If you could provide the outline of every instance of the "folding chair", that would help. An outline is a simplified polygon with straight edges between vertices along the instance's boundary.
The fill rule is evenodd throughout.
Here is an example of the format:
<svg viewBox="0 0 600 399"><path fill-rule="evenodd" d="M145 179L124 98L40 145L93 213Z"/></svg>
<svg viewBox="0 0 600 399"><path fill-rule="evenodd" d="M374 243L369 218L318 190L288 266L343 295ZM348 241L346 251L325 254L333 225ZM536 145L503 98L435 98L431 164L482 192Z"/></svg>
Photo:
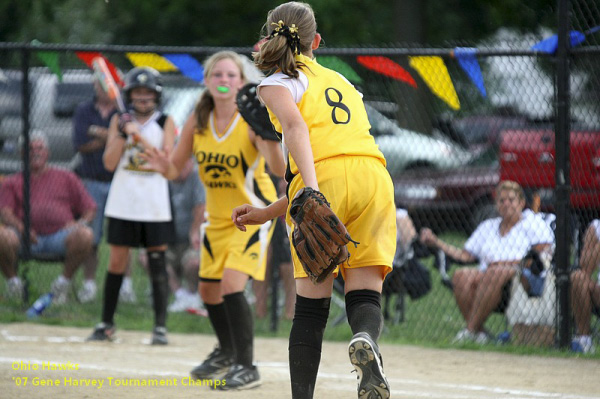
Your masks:
<svg viewBox="0 0 600 399"><path fill-rule="evenodd" d="M514 341L519 344L539 346L550 346L554 343L556 311L556 296L555 275L549 261L541 296L537 297L532 297L528 295L520 281L522 273L521 269L512 280L511 293L509 302L505 313L507 318L508 323L512 330Z"/></svg>

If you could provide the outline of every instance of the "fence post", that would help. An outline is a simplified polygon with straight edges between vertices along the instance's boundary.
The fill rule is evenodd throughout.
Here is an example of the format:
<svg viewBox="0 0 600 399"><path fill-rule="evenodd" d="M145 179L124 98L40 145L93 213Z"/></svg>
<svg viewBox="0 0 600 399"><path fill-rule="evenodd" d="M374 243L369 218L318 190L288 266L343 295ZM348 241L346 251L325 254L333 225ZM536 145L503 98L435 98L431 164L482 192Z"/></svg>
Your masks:
<svg viewBox="0 0 600 399"><path fill-rule="evenodd" d="M22 110L21 114L22 120L22 147L21 147L23 167L23 210L24 214L23 246L23 257L26 261L30 259L30 202L30 154L29 150L30 138L30 108L30 88L29 79L30 57L30 49L26 46L22 46L22 61L21 65L22 71Z"/></svg>
<svg viewBox="0 0 600 399"><path fill-rule="evenodd" d="M568 347L570 340L570 320L571 316L569 295L570 283L569 247L570 237L568 216L570 209L570 166L569 162L570 152L570 101L569 70L570 56L569 29L570 24L569 17L570 0L558 0L558 46L556 56L556 105L555 136L556 165L555 174L556 244L556 277L557 299L557 342L560 348Z"/></svg>

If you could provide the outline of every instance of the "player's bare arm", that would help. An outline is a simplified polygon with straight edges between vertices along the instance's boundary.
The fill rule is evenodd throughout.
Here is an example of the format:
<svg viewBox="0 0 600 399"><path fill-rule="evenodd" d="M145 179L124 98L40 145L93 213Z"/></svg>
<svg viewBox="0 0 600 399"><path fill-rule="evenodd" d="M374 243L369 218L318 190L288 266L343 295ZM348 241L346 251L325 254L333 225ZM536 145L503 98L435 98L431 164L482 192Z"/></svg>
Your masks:
<svg viewBox="0 0 600 399"><path fill-rule="evenodd" d="M140 155L148 164L142 168L159 172L167 179L172 180L178 177L180 172L192 153L193 135L196 123L195 114L194 112L186 122L183 128L178 142L172 152L168 150L168 145L164 151L156 149L147 149L144 153ZM174 139L174 123L173 125L173 141Z"/></svg>
<svg viewBox="0 0 600 399"><path fill-rule="evenodd" d="M109 131L107 144L103 154L103 161L105 168L109 171L114 171L118 164L122 155L126 140L119 135L119 115L114 115L111 120L108 131ZM131 122L125 125L132 125Z"/></svg>
<svg viewBox="0 0 600 399"><path fill-rule="evenodd" d="M308 128L305 123L299 110L287 88L280 86L265 86L260 89L260 96L266 105L275 115L282 125L285 144L296 163L303 180L308 187L319 190L314 165L314 158L310 144Z"/></svg>
<svg viewBox="0 0 600 399"><path fill-rule="evenodd" d="M265 159L266 162L271 173L278 177L283 177L285 173L285 164L281 148L281 143L277 141L267 140L262 138L249 128L249 135L255 146Z"/></svg>
<svg viewBox="0 0 600 399"><path fill-rule="evenodd" d="M232 219L236 227L240 230L246 232L246 225L259 225L283 215L286 213L288 202L285 196L266 207L257 207L247 204L242 205L233 209L232 214Z"/></svg>

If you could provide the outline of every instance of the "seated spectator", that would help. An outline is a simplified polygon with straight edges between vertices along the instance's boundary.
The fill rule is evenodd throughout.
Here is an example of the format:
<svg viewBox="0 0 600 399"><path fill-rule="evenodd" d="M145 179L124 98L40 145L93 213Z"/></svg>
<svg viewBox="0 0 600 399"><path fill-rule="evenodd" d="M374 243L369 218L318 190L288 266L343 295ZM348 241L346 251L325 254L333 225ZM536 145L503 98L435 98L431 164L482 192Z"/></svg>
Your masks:
<svg viewBox="0 0 600 399"><path fill-rule="evenodd" d="M393 263L394 268L386 277L383 284L382 295L388 298L390 294L398 292L405 292L414 300L426 295L431 290L431 280L429 270L423 265L419 259L430 255L429 250L419 241L417 232L411 218L406 209L398 208L396 212L397 237L396 252Z"/></svg>
<svg viewBox="0 0 600 399"><path fill-rule="evenodd" d="M46 165L49 155L47 138L42 132L34 131L31 135L29 148L30 154L30 218L31 224L29 232L32 256L49 255L64 256L64 272L53 283L54 302L59 304L66 302L72 277L78 267L91 254L93 242L93 232L89 225L95 217L96 205L77 176L71 172ZM21 237L26 233L24 223L23 184L23 173L20 172L6 178L0 188L0 219L3 224L0 228L0 265L3 273L7 280L10 295L23 298L23 283L16 273L17 258L23 253Z"/></svg>
<svg viewBox="0 0 600 399"><path fill-rule="evenodd" d="M571 298L577 336L576 334L573 340L571 347L573 351L587 353L594 353L596 348L592 345L591 330L591 317L593 308L600 309L600 274L598 283L593 280L593 275L598 270L600 263L600 218L591 222L585 233L583 246L580 259L581 268L574 271L571 275Z"/></svg>
<svg viewBox="0 0 600 399"><path fill-rule="evenodd" d="M497 186L495 193L496 205L500 217L489 219L482 222L468 239L462 249L444 242L440 239L428 228L422 229L420 239L426 245L440 249L448 256L462 263L479 263L479 268L466 267L458 269L452 277L453 290L458 306L466 322L466 327L457 334L455 342L473 341L484 344L490 339L484 329L484 324L490 314L502 304L504 287L512 280L516 273L520 262L531 248L539 253L552 250L554 241L553 231L543 219L529 210L524 210L526 201L523 190L516 182L504 181ZM544 280L543 274L533 273L530 269L524 268L521 281L530 296L539 296L542 292Z"/></svg>

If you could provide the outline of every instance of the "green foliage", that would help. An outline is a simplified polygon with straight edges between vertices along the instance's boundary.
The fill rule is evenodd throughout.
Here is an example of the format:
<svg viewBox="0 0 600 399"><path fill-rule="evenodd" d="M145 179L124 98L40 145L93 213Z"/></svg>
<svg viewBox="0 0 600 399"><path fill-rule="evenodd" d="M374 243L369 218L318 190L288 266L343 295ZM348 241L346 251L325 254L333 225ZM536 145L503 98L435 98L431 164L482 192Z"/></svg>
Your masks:
<svg viewBox="0 0 600 399"><path fill-rule="evenodd" d="M524 32L536 32L539 27L555 27L557 18L554 7L556 1L542 0L534 0L526 2L518 0L494 0L490 1L470 0L451 0L442 2L428 2L427 11L427 20L432 24L427 27L427 42L438 45L450 42L463 41L472 42L486 37L501 28L515 28Z"/></svg>
<svg viewBox="0 0 600 399"><path fill-rule="evenodd" d="M448 348L456 348L498 351L525 354L538 354L556 356L569 355L553 349L545 349L512 345L487 345L482 347L474 344L455 345L450 342L457 331L464 327L464 321L455 303L452 293L442 285L438 274L433 270L431 258L424 262L432 272L432 291L427 295L415 301L405 298L405 320L397 324L387 321L380 341L390 344L406 344ZM64 305L52 305L37 319L31 322L55 325L85 327L91 329L100 319L102 304L101 298L108 261L108 247L103 244L100 248L100 257L97 281L99 288L99 298L93 303L81 304L73 300ZM119 303L115 319L117 329L147 331L149 335L153 325L153 315L150 296L149 280L145 270L138 263L136 257L132 256L133 263L132 276L134 288L138 300L136 304ZM30 262L19 266L25 267L30 285L30 303L43 293L47 292L53 279L62 271L62 264ZM186 313L169 313L167 325L170 332L194 334L214 334L208 318ZM325 334L325 340L345 342L349 340L352 335L342 308L333 301L328 324ZM270 316L260 319L255 319L255 332L257 336L287 338L291 327L291 321L280 319L276 331L272 331ZM0 323L21 322L28 320L25 315L26 305L2 299L0 303ZM493 314L485 325L492 334L498 334L506 329L505 317L500 314ZM466 238L463 234L449 233L442 236L445 241L461 247ZM78 273L74 283L75 288L81 285L81 273ZM0 284L0 298L4 297L5 284ZM393 309L398 296L393 297L388 309ZM338 303L343 303L343 298L338 294ZM600 357L600 353L591 357Z"/></svg>
<svg viewBox="0 0 600 399"><path fill-rule="evenodd" d="M0 3L0 41L29 41L36 39L48 43L73 43L202 46L251 46L257 41L268 11L282 2L271 0L256 2L244 0L161 0L141 2L137 0L10 0ZM312 0L311 4L316 13L319 30L328 46L379 45L393 43L421 42L436 46L461 40L472 41L487 37L501 27L511 27L535 32L540 26L551 27L555 25L555 0L534 0L527 2L512 0L487 0L412 1L405 4L400 0ZM402 32L403 27L410 30Z"/></svg>

